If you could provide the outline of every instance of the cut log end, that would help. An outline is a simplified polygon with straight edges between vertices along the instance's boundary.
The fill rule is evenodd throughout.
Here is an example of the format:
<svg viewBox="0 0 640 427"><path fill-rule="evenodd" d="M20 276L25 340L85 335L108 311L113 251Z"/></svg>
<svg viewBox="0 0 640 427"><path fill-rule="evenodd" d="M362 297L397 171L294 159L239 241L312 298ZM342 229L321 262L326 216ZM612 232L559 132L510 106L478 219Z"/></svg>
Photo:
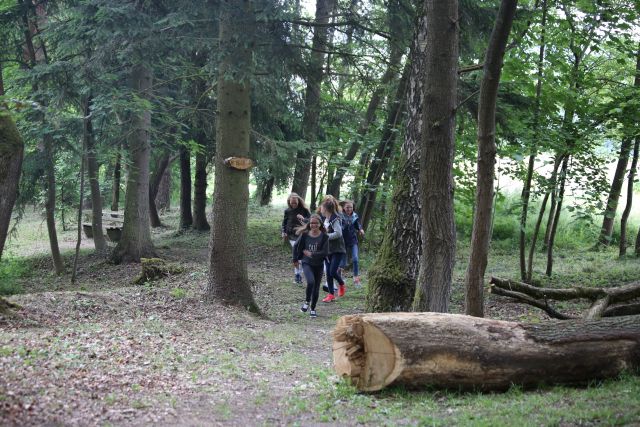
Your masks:
<svg viewBox="0 0 640 427"><path fill-rule="evenodd" d="M398 352L394 344L387 338L383 332L360 316L344 316L339 321L333 333L334 338L333 351L335 371L341 376L349 379L360 391L377 391L389 384L398 376Z"/></svg>

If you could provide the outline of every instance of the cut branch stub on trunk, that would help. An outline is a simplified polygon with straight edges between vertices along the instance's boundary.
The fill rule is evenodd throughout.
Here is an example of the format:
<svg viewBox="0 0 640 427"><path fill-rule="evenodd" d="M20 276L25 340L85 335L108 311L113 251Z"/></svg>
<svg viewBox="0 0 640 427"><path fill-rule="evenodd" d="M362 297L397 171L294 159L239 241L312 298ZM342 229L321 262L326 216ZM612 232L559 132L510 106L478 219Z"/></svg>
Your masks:
<svg viewBox="0 0 640 427"><path fill-rule="evenodd" d="M566 289L540 288L516 281L492 277L490 290L493 294L512 298L516 300L539 308L545 311L550 317L558 319L569 319L574 317L556 311L547 300L565 301L585 299L591 301L592 305L584 314L584 319L596 319L602 317L612 317L616 316L640 314L640 304L628 302L640 297L640 282L634 282L623 286L606 288L576 287Z"/></svg>
<svg viewBox="0 0 640 427"><path fill-rule="evenodd" d="M461 389L506 390L514 384L530 387L542 384L583 384L595 379L612 378L626 370L634 370L640 368L640 316L630 316L596 320L551 321L532 325L460 315L436 313L380 313L346 316L340 318L334 331L333 352L335 369L339 375L349 378L360 391L376 391L390 385L400 385L410 388L440 387Z"/></svg>

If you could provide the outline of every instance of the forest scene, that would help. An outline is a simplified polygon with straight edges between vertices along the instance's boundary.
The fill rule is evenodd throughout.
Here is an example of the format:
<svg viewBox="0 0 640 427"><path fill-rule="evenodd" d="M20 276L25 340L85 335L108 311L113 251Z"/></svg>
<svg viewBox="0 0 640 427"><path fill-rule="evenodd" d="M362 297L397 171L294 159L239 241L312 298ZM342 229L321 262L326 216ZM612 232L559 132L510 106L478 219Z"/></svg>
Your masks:
<svg viewBox="0 0 640 427"><path fill-rule="evenodd" d="M185 425L583 426L640 424L640 190L636 174L640 147L640 1L623 0L0 0L0 425Z"/></svg>

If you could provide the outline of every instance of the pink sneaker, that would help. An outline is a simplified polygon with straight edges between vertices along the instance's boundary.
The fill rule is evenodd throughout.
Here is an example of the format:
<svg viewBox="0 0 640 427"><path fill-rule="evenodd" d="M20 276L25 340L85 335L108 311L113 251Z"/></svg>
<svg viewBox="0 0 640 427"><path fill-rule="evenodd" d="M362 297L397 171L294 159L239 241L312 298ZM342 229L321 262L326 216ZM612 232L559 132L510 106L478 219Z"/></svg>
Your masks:
<svg viewBox="0 0 640 427"><path fill-rule="evenodd" d="M346 286L344 284L340 284L338 290L338 295L339 297L343 297L345 295L346 291Z"/></svg>
<svg viewBox="0 0 640 427"><path fill-rule="evenodd" d="M354 285L358 288L360 288L362 286L360 277L359 276L355 276L357 277L354 277Z"/></svg>

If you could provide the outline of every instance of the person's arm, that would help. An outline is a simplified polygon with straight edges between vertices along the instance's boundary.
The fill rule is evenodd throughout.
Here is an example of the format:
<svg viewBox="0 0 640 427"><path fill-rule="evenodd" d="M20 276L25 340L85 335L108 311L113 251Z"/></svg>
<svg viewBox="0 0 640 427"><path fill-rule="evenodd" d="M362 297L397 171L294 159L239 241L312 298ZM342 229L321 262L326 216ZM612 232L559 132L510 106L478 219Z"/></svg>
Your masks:
<svg viewBox="0 0 640 427"><path fill-rule="evenodd" d="M284 216L281 227L281 234L284 239L287 235L286 228L287 230L288 217L286 209L284 215Z"/></svg>
<svg viewBox="0 0 640 427"><path fill-rule="evenodd" d="M303 234L298 237L298 238L295 244L294 245L293 258L293 262L296 263L303 257L303 249L305 245L304 242L304 234Z"/></svg>
<svg viewBox="0 0 640 427"><path fill-rule="evenodd" d="M356 217L353 223L354 225L354 227L361 236L364 236L365 233L359 221L359 217Z"/></svg>
<svg viewBox="0 0 640 427"><path fill-rule="evenodd" d="M328 233L329 240L334 240L340 238L342 238L342 228L340 219L337 215L333 222L332 221L330 225L332 227L333 231L334 232Z"/></svg>

